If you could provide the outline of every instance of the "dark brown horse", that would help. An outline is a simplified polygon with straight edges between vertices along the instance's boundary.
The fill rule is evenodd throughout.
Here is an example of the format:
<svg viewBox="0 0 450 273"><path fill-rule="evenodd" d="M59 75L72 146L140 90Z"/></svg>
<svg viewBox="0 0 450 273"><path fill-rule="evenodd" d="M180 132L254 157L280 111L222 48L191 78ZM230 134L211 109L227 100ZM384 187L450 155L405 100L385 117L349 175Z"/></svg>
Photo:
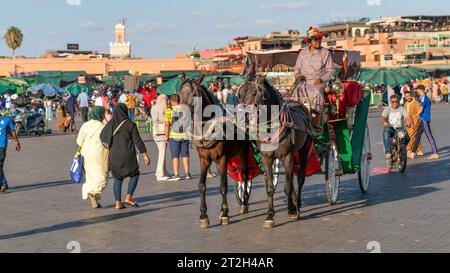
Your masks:
<svg viewBox="0 0 450 273"><path fill-rule="evenodd" d="M265 228L273 228L275 211L273 201L274 194L276 190L273 181L273 164L275 159L279 160L284 164L286 178L285 185L285 192L288 197L288 212L290 217L296 220L300 219L301 195L306 176L306 167L310 145L312 145L312 139L309 134L311 126L311 116L305 107L301 105L297 105L294 107L289 107L278 91L271 86L264 77L254 77L249 79L243 84L239 90L238 98L242 106L255 107L258 109L258 124L264 123L261 119L261 111L266 111L267 121L267 128L277 129L275 133L270 132L268 137L264 137L260 136L261 131L258 131L258 147L262 157L262 162L266 171L266 186L268 197L268 216L263 226ZM300 162L298 178L299 193L297 195L294 188L294 156L298 150L300 153ZM272 105L279 109L279 112L272 114Z"/></svg>
<svg viewBox="0 0 450 273"><path fill-rule="evenodd" d="M215 162L220 175L221 182L220 187L222 198L222 206L219 218L223 226L229 224L229 208L227 199L228 187L228 177L227 168L229 160L236 156L240 156L244 181L244 198L241 210L242 214L248 213L249 205L248 182L248 157L251 146L251 142L244 140L237 140L237 130L234 136L233 140L219 139L212 139L202 133L210 130L215 124L224 129L237 127L231 124L220 117L206 117L202 114L208 106L216 106L224 115L224 110L212 95L201 85L202 79L198 80L187 79L183 81L179 94L181 104L191 107L192 117L200 122L200 134L194 124L193 141L199 155L201 170L201 175L199 184L199 188L201 196L201 209L200 224L201 228L207 228L209 225L209 219L207 214L206 195L206 186L207 174L212 162ZM195 109L195 102L201 102L201 109Z"/></svg>

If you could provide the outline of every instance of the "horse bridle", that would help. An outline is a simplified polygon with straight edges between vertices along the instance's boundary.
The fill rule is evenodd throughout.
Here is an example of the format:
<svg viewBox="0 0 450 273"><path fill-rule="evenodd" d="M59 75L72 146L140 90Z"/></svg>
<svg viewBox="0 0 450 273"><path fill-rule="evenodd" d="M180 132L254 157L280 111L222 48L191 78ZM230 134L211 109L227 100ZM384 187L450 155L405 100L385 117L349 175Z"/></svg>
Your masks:
<svg viewBox="0 0 450 273"><path fill-rule="evenodd" d="M264 99L264 92L260 86L259 82L258 84L258 79L252 79L246 84L251 84L255 85L256 91L254 102L250 104L247 104L241 103L241 99L239 95L240 93L241 88L245 87L244 86L243 84L238 90L238 99L240 103L240 105L247 106L254 106L259 107L263 101Z"/></svg>

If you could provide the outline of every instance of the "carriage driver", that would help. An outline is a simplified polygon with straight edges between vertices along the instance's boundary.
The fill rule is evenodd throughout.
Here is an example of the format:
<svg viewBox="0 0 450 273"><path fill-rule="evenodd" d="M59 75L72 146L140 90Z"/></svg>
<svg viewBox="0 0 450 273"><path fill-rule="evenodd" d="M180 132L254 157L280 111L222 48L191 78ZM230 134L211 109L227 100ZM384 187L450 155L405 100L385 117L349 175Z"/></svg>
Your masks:
<svg viewBox="0 0 450 273"><path fill-rule="evenodd" d="M305 42L309 44L309 48L301 51L296 62L295 71L296 79L302 79L306 83L300 85L295 94L301 101L308 103L312 114L312 122L315 130L320 132L322 129L322 116L324 108L324 96L323 91L328 82L332 81L334 78L334 73L333 62L331 53L328 49L322 48L321 43L326 34L321 32L316 28L311 28L308 30Z"/></svg>

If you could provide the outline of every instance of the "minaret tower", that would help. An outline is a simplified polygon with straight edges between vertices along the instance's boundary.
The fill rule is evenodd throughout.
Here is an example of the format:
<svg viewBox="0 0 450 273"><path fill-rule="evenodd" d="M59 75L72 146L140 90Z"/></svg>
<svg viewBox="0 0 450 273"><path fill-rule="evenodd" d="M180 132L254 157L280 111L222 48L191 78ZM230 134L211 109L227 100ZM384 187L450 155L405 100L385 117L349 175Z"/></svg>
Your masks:
<svg viewBox="0 0 450 273"><path fill-rule="evenodd" d="M127 57L131 57L131 43L126 41L125 36L126 38L126 19L122 19L122 21L115 26L115 41L114 43L110 43L110 53L111 57L122 58Z"/></svg>

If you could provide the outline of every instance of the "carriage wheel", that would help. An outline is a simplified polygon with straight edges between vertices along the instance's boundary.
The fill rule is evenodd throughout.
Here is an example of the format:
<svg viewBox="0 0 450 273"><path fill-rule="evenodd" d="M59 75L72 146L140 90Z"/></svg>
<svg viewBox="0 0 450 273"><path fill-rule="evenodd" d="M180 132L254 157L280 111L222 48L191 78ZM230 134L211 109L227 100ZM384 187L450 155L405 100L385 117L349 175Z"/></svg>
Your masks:
<svg viewBox="0 0 450 273"><path fill-rule="evenodd" d="M325 162L326 166L325 165L326 171L325 175L326 181L326 192L329 204L334 206L338 202L340 185L340 176L337 176L337 170L341 170L341 166L338 152L337 147L335 143L330 146L330 149L327 153Z"/></svg>
<svg viewBox="0 0 450 273"><path fill-rule="evenodd" d="M244 182L236 182L234 184L236 200L241 207L244 203L244 189L245 187ZM248 181L248 193L250 199L252 188L252 181Z"/></svg>
<svg viewBox="0 0 450 273"><path fill-rule="evenodd" d="M370 181L371 163L371 145L369 128L368 125L365 132L365 136L363 148L361 160L361 168L358 174L360 188L362 192L363 193L367 193L369 186Z"/></svg>

